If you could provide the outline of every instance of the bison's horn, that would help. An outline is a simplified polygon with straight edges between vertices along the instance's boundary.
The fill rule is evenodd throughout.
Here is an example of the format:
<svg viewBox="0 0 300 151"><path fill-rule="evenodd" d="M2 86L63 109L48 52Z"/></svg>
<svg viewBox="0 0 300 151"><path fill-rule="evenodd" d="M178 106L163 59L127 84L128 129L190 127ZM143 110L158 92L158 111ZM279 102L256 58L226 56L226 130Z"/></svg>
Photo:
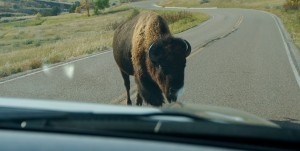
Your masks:
<svg viewBox="0 0 300 151"><path fill-rule="evenodd" d="M183 40L186 46L186 57L190 55L191 51L191 46L188 41L184 40Z"/></svg>
<svg viewBox="0 0 300 151"><path fill-rule="evenodd" d="M150 60L154 63L158 63L161 57L161 54L158 48L158 46L157 42L152 44L151 44L148 51Z"/></svg>

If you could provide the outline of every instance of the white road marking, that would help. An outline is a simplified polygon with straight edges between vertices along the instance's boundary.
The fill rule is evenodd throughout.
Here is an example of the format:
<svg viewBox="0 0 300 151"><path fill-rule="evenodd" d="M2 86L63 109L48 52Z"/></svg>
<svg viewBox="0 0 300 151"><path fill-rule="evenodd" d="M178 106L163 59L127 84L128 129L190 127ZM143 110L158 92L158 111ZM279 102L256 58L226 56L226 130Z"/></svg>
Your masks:
<svg viewBox="0 0 300 151"><path fill-rule="evenodd" d="M281 30L280 26L275 17L273 14L268 14L271 15L275 22L280 33L281 37L282 40L287 54L288 58L290 64L296 80L299 87L300 89L300 79L299 74L297 70L293 60L292 59L290 51L288 47L288 45L286 41L285 40L282 29Z"/></svg>
<svg viewBox="0 0 300 151"><path fill-rule="evenodd" d="M49 74L50 72L49 70L63 66L73 63L87 59L91 58L104 54L111 52L112 52L112 50L108 50L110 51L107 51L97 54L85 57L78 59L68 62L57 65L55 65L51 67L48 68L47 66L43 66L42 69L42 70L37 71L27 74L20 76L10 79L0 82L0 84L5 84L5 83L17 80L23 78L34 75L40 73L45 72L43 73Z"/></svg>

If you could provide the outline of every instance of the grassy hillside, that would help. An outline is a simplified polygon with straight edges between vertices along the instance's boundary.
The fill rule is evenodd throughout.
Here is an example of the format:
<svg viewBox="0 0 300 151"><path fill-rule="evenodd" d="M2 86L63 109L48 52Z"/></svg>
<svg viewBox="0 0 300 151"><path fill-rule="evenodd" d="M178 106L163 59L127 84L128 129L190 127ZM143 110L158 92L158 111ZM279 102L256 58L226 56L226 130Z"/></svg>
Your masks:
<svg viewBox="0 0 300 151"><path fill-rule="evenodd" d="M58 13L59 12L67 12L71 6L71 4L69 3L63 3L59 1L36 0L35 0L0 0L0 18L3 17L9 17L20 16L33 15L38 13L39 12L45 16L51 16L55 7L59 9Z"/></svg>
<svg viewBox="0 0 300 151"><path fill-rule="evenodd" d="M79 57L111 48L114 29L129 18L138 14L139 10L133 9L125 5L125 6L114 7L106 10L102 15L87 17L82 14L70 13L66 13L56 16L43 17L37 16L13 17L8 17L0 19L0 78L13 74L41 67L44 65L55 63ZM208 16L204 14L196 13L164 11L157 11L166 18L173 33L177 33L188 29L199 24L208 19Z"/></svg>

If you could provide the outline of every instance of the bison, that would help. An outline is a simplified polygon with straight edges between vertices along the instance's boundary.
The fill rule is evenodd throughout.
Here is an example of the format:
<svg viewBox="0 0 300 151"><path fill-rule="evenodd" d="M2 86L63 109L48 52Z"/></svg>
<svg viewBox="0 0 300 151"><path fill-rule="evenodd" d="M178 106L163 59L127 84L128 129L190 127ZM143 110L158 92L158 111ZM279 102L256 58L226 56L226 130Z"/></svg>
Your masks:
<svg viewBox="0 0 300 151"><path fill-rule="evenodd" d="M138 89L136 103L138 106L142 105L143 100L147 103L153 106L162 106L164 102L164 96L167 98L168 102L175 102L179 94L183 89L184 83L184 71L186 64L186 57L191 53L191 47L188 41L180 38L173 37L165 20L161 16L156 13L146 11L148 12L143 12L120 26L115 31L113 39L113 52L114 58L121 72L127 92L127 104L130 105L132 104L130 97L130 81L129 76L133 74Z"/></svg>

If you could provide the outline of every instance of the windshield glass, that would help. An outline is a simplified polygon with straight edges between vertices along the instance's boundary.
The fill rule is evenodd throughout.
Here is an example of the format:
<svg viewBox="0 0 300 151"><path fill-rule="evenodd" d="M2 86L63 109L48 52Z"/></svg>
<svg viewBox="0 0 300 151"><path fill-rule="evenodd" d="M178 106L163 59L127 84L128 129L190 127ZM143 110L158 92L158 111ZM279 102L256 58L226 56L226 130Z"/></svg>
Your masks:
<svg viewBox="0 0 300 151"><path fill-rule="evenodd" d="M296 0L0 0L0 96L5 102L5 98L32 99L39 101L70 101L80 103L89 103L131 106L142 108L154 107L159 109L172 106L175 101L181 103L174 108L179 110L185 105L190 108L183 110L220 123L222 120L243 123L255 123L254 125L274 124L286 129L293 129L300 130L300 21L300 1ZM22 108L22 103L15 103ZM259 118L253 122L254 117Z"/></svg>

